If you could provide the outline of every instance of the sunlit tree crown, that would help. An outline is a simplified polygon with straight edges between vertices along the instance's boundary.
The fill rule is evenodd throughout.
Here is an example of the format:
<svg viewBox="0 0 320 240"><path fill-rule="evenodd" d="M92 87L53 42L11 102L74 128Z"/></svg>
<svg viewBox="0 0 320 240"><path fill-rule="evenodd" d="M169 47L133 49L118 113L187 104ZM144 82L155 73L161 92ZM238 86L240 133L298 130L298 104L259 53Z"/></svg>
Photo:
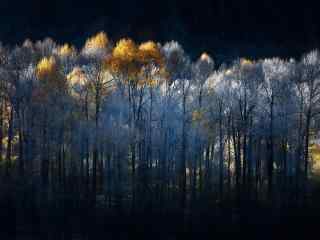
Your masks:
<svg viewBox="0 0 320 240"><path fill-rule="evenodd" d="M65 77L61 73L58 68L57 62L56 62L55 58L51 56L50 58L45 57L39 61L36 67L36 75L39 80L40 80L41 86L41 90L43 95L46 96L52 91L61 93L65 91L67 86L66 85Z"/></svg>
<svg viewBox="0 0 320 240"><path fill-rule="evenodd" d="M136 45L133 40L129 39L121 39L116 45L116 46L113 50L113 54L112 52L113 57L121 59L123 61L132 61L137 57L138 49Z"/></svg>
<svg viewBox="0 0 320 240"><path fill-rule="evenodd" d="M67 76L67 78L68 82L72 85L84 85L86 81L86 77L84 72L83 71L80 67L75 67Z"/></svg>
<svg viewBox="0 0 320 240"><path fill-rule="evenodd" d="M93 36L88 39L87 40L85 44L85 49L89 50L90 49L102 49L107 47L109 43L109 40L106 33L105 32L101 32Z"/></svg>
<svg viewBox="0 0 320 240"><path fill-rule="evenodd" d="M75 48L67 43L63 45L64 46L59 47L58 52L59 56L62 56L63 57L72 55L75 51Z"/></svg>
<svg viewBox="0 0 320 240"><path fill-rule="evenodd" d="M213 61L211 57L209 55L209 53L208 55L205 51L204 53L202 53L200 57L200 61L208 62L212 62Z"/></svg>
<svg viewBox="0 0 320 240"><path fill-rule="evenodd" d="M53 74L56 70L56 61L53 56L49 58L45 57L46 58L41 59L37 65L36 72L37 77L40 79L42 79Z"/></svg>
<svg viewBox="0 0 320 240"><path fill-rule="evenodd" d="M152 41L148 41L141 44L140 43L139 50L139 54L140 58L143 63L148 63L152 61L158 65L162 65L163 63L163 58L160 49L156 43Z"/></svg>
<svg viewBox="0 0 320 240"><path fill-rule="evenodd" d="M254 62L248 59L242 59L240 60L240 64L242 67L251 66L253 63Z"/></svg>
<svg viewBox="0 0 320 240"><path fill-rule="evenodd" d="M121 39L116 45L113 50L112 52L112 56L106 60L106 67L112 72L117 74L122 73L128 74L129 78L136 76L139 73L140 67L138 55L138 48L134 41L130 39Z"/></svg>

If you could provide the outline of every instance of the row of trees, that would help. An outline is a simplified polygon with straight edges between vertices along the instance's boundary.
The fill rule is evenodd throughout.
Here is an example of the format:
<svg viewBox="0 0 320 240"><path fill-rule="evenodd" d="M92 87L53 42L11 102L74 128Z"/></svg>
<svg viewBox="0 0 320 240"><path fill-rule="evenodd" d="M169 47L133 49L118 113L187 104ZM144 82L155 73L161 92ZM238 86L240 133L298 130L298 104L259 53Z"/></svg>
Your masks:
<svg viewBox="0 0 320 240"><path fill-rule="evenodd" d="M31 206L62 206L62 199L72 199L73 206L100 207L132 212L149 209L181 209L185 212L192 211L200 201L210 204L224 199L272 201L283 205L294 200L300 201L308 189L308 180L312 171L312 157L309 152L311 141L317 135L320 100L320 55L317 49L303 56L300 61L275 58L258 60L238 59L231 65L216 66L213 59L205 52L197 61L192 61L177 42L169 42L162 45L151 41L139 44L130 39L122 39L115 44L102 32L87 40L83 49L79 50L69 44L59 45L50 39L33 43L27 40L23 45L12 48L0 46L0 105L0 153L1 175L3 188L2 195L8 194L19 201L24 210ZM17 197L16 192L23 193Z"/></svg>

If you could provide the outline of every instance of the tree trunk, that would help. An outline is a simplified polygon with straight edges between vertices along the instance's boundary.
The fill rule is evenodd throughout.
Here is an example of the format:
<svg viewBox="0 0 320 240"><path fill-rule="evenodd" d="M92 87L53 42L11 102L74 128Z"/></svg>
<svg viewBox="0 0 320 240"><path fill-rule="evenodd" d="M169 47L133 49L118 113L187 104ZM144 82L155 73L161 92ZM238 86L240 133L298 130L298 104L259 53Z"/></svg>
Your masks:
<svg viewBox="0 0 320 240"><path fill-rule="evenodd" d="M304 193L306 190L308 178L309 156L309 151L310 133L311 115L311 106L310 106L307 113L306 120L305 140L304 157Z"/></svg>
<svg viewBox="0 0 320 240"><path fill-rule="evenodd" d="M219 190L220 198L224 197L223 196L224 175L224 166L223 168L224 160L223 151L224 146L223 141L222 122L222 103L219 103L219 140Z"/></svg>
<svg viewBox="0 0 320 240"><path fill-rule="evenodd" d="M24 175L24 146L23 125L23 120L21 114L19 104L17 107L17 116L18 128L19 144L18 142L19 148L19 153L18 160L19 158L18 166L19 174L22 178Z"/></svg>
<svg viewBox="0 0 320 240"><path fill-rule="evenodd" d="M1 98L0 107L0 163L2 164L3 157L2 153L3 155L3 140L4 136L3 129L4 124L3 109L3 101Z"/></svg>
<svg viewBox="0 0 320 240"><path fill-rule="evenodd" d="M182 132L182 137L181 154L180 178L180 184L179 182L180 188L180 205L183 210L185 209L186 205L186 144L187 146L186 139L186 95L187 94L183 93L183 113Z"/></svg>
<svg viewBox="0 0 320 240"><path fill-rule="evenodd" d="M268 195L270 199L272 199L273 191L273 169L274 159L273 152L274 144L273 137L273 133L274 109L274 97L273 94L271 98L270 111L270 122L269 129L270 133L269 138L269 144L268 150L269 150L268 169Z"/></svg>

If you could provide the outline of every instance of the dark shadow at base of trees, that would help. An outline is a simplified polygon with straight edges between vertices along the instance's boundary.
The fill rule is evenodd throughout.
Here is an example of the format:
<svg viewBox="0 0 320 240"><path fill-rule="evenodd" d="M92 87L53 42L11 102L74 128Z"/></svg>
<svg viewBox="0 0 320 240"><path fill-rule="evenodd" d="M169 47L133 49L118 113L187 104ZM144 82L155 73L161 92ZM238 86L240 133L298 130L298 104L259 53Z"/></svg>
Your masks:
<svg viewBox="0 0 320 240"><path fill-rule="evenodd" d="M179 208L167 206L163 207L158 206L146 207L142 210L128 210L116 208L90 207L87 202L76 202L65 199L60 206L48 204L41 207L30 205L21 209L13 199L1 198L0 239L5 240L9 239L28 240L54 240L117 239L121 240L128 239L159 239L163 240L186 239L235 239L241 237L248 239L290 239L304 236L316 231L319 224L320 208L317 204L296 203L290 203L282 207L276 207L271 203L262 204L255 201L242 201L236 204L232 201L226 200L212 204L208 199L199 202L193 211L183 211ZM319 201L313 198L314 203Z"/></svg>

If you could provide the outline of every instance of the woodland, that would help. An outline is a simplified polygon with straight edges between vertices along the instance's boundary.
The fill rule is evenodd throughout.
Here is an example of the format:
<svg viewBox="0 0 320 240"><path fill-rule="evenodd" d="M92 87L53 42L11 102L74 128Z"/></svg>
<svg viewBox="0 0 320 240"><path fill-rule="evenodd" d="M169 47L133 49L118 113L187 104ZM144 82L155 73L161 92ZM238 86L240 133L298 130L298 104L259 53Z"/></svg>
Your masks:
<svg viewBox="0 0 320 240"><path fill-rule="evenodd" d="M162 44L152 41L139 43L127 37L114 42L102 31L86 40L82 49L69 44L59 44L49 38L34 42L27 40L22 44L12 47L0 44L0 237L11 239L124 239L140 238L165 239L220 237L237 237L239 233L245 233L248 238L270 239L270 237L285 237L315 231L320 213L319 203L320 197L320 52L316 49L306 53L299 59L289 58L235 59L230 63L216 63L214 54L203 53L193 61L179 43L173 40Z"/></svg>

